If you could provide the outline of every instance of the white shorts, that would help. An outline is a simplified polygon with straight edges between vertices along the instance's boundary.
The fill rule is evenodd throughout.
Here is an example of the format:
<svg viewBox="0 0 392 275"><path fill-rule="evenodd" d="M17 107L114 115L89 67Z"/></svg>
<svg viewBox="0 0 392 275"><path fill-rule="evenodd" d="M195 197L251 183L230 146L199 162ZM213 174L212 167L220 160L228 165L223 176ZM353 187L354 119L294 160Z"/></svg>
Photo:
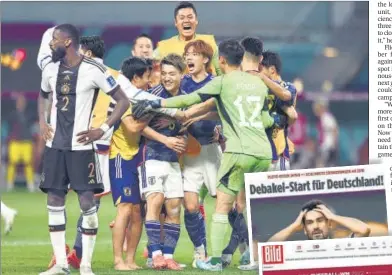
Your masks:
<svg viewBox="0 0 392 275"><path fill-rule="evenodd" d="M218 171L220 166L222 155L222 151L220 145L217 143L210 144L201 146L201 151L199 155L195 157L184 155L184 166L183 170L184 184L184 192L192 192L199 193L204 183L207 188L211 196L216 196L217 176Z"/></svg>
<svg viewBox="0 0 392 275"><path fill-rule="evenodd" d="M269 171L281 171L290 170L290 160L285 158L286 157L280 156L276 162L272 162L269 168Z"/></svg>
<svg viewBox="0 0 392 275"><path fill-rule="evenodd" d="M138 168L141 197L145 200L151 193L163 193L166 199L175 198L184 198L183 181L182 174L180 166L178 162L170 162L155 160L147 160Z"/></svg>
<svg viewBox="0 0 392 275"><path fill-rule="evenodd" d="M109 170L109 155L107 154L102 154L96 153L96 163L98 179L101 179L104 186L104 190L101 194L96 194L96 197L100 197L109 194L111 191L110 183Z"/></svg>

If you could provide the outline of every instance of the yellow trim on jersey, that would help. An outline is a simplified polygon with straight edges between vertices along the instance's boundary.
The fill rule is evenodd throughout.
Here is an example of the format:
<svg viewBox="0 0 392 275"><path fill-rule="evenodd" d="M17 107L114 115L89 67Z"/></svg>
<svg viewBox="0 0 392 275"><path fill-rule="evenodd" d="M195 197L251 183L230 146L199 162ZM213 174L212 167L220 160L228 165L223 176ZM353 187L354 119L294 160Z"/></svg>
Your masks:
<svg viewBox="0 0 392 275"><path fill-rule="evenodd" d="M131 135L127 133L127 129L123 122L120 122L119 126L115 127L110 147L109 158L112 159L119 155L125 160L130 160L137 154L139 150L139 146L141 135L139 134L133 134ZM131 115L131 109L128 109L123 115L122 119L127 116Z"/></svg>
<svg viewBox="0 0 392 275"><path fill-rule="evenodd" d="M195 36L192 40L186 41L180 40L178 35L177 35L165 40L158 41L156 52L157 54L156 58L161 59L172 53L177 54L183 57L185 45L188 43L195 40L202 40L209 44L213 48L214 52L214 57L217 58L218 47L216 43L215 39L213 35L209 35L195 34ZM220 69L213 66L214 60L212 60L210 69L213 75L217 75L217 70L220 71Z"/></svg>

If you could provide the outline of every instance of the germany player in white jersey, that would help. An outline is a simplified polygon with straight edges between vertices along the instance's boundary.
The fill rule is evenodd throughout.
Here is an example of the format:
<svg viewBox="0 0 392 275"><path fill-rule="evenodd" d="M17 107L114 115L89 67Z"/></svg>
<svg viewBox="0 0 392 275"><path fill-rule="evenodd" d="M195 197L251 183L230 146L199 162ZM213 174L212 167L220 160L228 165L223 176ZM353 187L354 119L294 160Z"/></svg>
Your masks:
<svg viewBox="0 0 392 275"><path fill-rule="evenodd" d="M83 247L80 274L85 275L92 275L91 262L98 226L98 218L94 201L94 194L103 192L103 185L99 174L96 170L96 161L92 143L100 139L121 117L130 106L124 93L106 67L90 58L84 57L79 53L79 31L75 26L68 24L61 24L54 29L50 47L52 51L52 61L44 67L42 74L41 91L38 102L40 128L43 138L47 141L44 155L42 181L39 189L48 194L47 205L49 213L49 227L51 240L56 259L56 265L40 275L63 274L70 274L65 251L65 199L68 189L68 184L78 194L80 206L83 213L83 218L81 230ZM91 114L99 89L108 94L117 102L112 114L99 128L90 129ZM53 92L53 101L49 121L45 118L45 102L50 92Z"/></svg>
<svg viewBox="0 0 392 275"><path fill-rule="evenodd" d="M97 159L96 166L102 178L102 182L104 186L104 192L95 195L95 203L98 211L100 204L100 198L110 193L109 162L109 149L111 138L112 138L113 128L110 128L101 139L94 142L93 144ZM96 128L106 121L111 114L115 105L115 103L111 97L102 91L99 91L92 114L91 123L91 127ZM103 57L105 53L105 45L103 40L98 36L85 36L80 38L80 47L79 52L85 56L93 59L98 63L103 64ZM73 248L67 255L68 262L74 269L79 269L82 255L82 248L83 250L81 227L82 225L83 215L80 215L77 225L77 234ZM107 68L116 80L118 79L119 72L108 67ZM56 263L54 254L48 268L50 268Z"/></svg>

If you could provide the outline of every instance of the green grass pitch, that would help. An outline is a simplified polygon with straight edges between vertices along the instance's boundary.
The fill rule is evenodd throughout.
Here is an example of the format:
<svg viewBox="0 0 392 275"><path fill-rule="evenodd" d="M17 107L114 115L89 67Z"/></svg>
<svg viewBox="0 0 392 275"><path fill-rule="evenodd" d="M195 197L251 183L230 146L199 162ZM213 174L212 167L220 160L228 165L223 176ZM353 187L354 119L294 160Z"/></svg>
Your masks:
<svg viewBox="0 0 392 275"><path fill-rule="evenodd" d="M15 221L12 232L6 236L2 233L1 238L1 274L13 274L23 275L38 274L46 269L51 256L52 250L49 237L48 226L48 219L46 207L46 195L40 192L36 193L29 193L21 191L7 193L3 193L1 198L5 204L19 211ZM115 215L115 209L113 205L111 196L107 196L102 199L99 211L99 231L92 264L95 274L125 274L127 273L149 275L157 272L145 267L145 259L141 255L147 239L144 233L138 248L137 259L137 263L145 268L142 271L115 271L113 268L113 259L111 239L111 232L108 225L113 219ZM193 251L193 247L183 224L182 226L180 239L174 256L178 262L186 264L187 268L182 271L162 271L166 274L199 274L204 271L191 268ZM73 246L76 230L76 225L80 212L77 197L73 191L67 196L67 217L68 221L66 234L67 244ZM236 252L231 266L223 271L226 274L255 274L255 271L240 271L237 267L240 255ZM207 215L207 232L209 232L209 226L214 205L214 200L208 197L205 204L205 208ZM71 270L71 274L79 274L78 270ZM226 237L228 240L230 232L229 231ZM3 229L3 222L1 225Z"/></svg>

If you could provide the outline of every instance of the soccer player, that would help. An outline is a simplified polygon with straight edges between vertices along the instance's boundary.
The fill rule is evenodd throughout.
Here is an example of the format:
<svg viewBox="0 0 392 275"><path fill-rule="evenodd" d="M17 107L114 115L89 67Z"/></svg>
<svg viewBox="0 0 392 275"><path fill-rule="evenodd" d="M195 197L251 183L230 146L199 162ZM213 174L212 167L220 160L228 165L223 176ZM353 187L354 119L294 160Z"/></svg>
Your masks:
<svg viewBox="0 0 392 275"><path fill-rule="evenodd" d="M12 225L13 227L14 220L17 214L17 212L16 210L9 207L2 202L4 201L1 201L1 216L3 219L5 224L4 226L4 230L5 234L8 234L12 229Z"/></svg>
<svg viewBox="0 0 392 275"><path fill-rule="evenodd" d="M137 165L139 160L137 156L139 149L140 133L148 123L146 122L139 124L129 114L120 121L116 124L110 149L110 178L112 190L113 201L118 210L112 230L114 261L115 270L133 270L141 268L135 264L135 254L142 232L142 221L140 203L140 194L137 170ZM130 58L123 61L121 70L124 77L131 82L129 88L138 91L137 87L146 87L148 83L151 70L152 69L145 59L137 58ZM122 257L123 245L126 240L127 243L126 248L127 254L125 263ZM129 89L125 89L126 96L133 97L130 93ZM126 239L125 237L125 230L129 224Z"/></svg>
<svg viewBox="0 0 392 275"><path fill-rule="evenodd" d="M100 204L100 198L110 193L109 164L109 156L108 156L111 137L112 137L113 129L106 132L103 138L94 142L93 144L97 159L97 166L101 176L102 182L104 186L104 191L99 194L95 194L95 202L98 212ZM94 108L91 121L91 127L96 128L103 124L111 114L115 105L115 103L110 96L101 91L98 94ZM80 54L93 59L98 63L103 64L103 57L105 53L105 48L104 41L98 36L88 36L80 38L80 46L79 50ZM83 219L83 215L80 215L77 225L77 233L73 249L67 256L68 263L75 269L79 269L82 255L82 250L83 246L81 228ZM107 67L111 74L117 79L119 73L115 70ZM54 254L51 261L49 264L48 268L51 268L57 262Z"/></svg>
<svg viewBox="0 0 392 275"><path fill-rule="evenodd" d="M219 63L224 75L215 78L200 89L190 94L163 100L147 101L141 101L133 105L133 114L137 119L152 109L164 107L164 108L185 107L205 101L213 97L217 100L218 110L223 126L224 135L227 140L226 147L218 174L217 200L211 228L212 258L207 261L196 261L197 268L213 271L222 271L221 255L223 248L224 237L228 228L228 214L234 202L239 191L244 189L244 173L267 171L272 159L271 148L265 132L266 128L282 123L281 116L271 117L264 106L267 94L267 87L258 77L241 71L240 67L244 54L242 46L235 39L222 42L219 46Z"/></svg>
<svg viewBox="0 0 392 275"><path fill-rule="evenodd" d="M148 75L151 71L151 63L143 59L133 57L128 59L123 62L122 70L123 74L119 78L119 82L122 86L127 96L130 100L146 98L144 99L155 99L160 97L141 90L145 88L148 80ZM139 147L140 134L152 140L159 142L168 148L174 150L178 153L183 153L186 147L186 143L182 139L175 137L168 137L157 132L148 126L145 127L142 132L131 136L128 136L126 132L121 130L121 125L113 137L113 145L118 143L117 155L117 159L122 158L119 154L124 155L122 152L137 152ZM162 109L157 111L180 120L184 120L184 112L173 109ZM135 239L134 232L131 230L127 236L128 240ZM152 268L152 259L147 259L147 266ZM135 167L128 165L124 169L136 170L136 165ZM120 230L118 235L121 240L121 234L124 230ZM136 249L137 243L133 247L130 243L130 246ZM120 251L120 245L118 245L117 251ZM132 159L131 164L137 163ZM136 155L134 158L139 160ZM121 161L122 164L125 161Z"/></svg>
<svg viewBox="0 0 392 275"><path fill-rule="evenodd" d="M78 194L80 206L83 213L82 229L82 239L83 247L80 274L93 274L91 267L91 261L94 248L98 225L98 219L96 207L94 200L94 193L100 193L104 190L102 182L97 173L95 154L91 143L100 139L123 114L129 107L129 103L125 95L105 66L89 58L79 55L79 32L75 26L68 24L63 24L55 27L50 45L52 52L52 61L45 66L42 73L41 92L38 101L39 118L41 133L46 142L44 157L42 180L39 188L48 195L47 201L49 214L49 227L51 240L57 264L41 275L62 274L70 274L65 249L65 199L68 189L68 184ZM93 108L93 102L98 88L113 97L117 104L109 118L98 128L88 130L90 126L91 112ZM49 124L45 116L46 107L45 102L50 92L54 93Z"/></svg>
<svg viewBox="0 0 392 275"><path fill-rule="evenodd" d="M328 239L332 238L332 222L348 229L352 232L348 237L352 238L357 237L367 237L370 235L371 231L370 227L365 223L359 220L354 218L341 216L336 214L323 202L319 200L311 200L304 205L295 221L291 224L271 237L267 242L279 242L286 241L290 236L296 232L303 230L306 237L310 240Z"/></svg>
<svg viewBox="0 0 392 275"><path fill-rule="evenodd" d="M33 121L30 118L27 113L27 101L23 94L18 94L16 97L16 108L10 116L10 118L8 122L11 127L9 138L8 149L7 183L7 190L13 190L14 186L17 167L20 163L24 165L25 177L27 187L30 192L34 192L36 188L35 187L33 165L33 135L31 127Z"/></svg>
<svg viewBox="0 0 392 275"><path fill-rule="evenodd" d="M189 42L195 40L202 40L209 44L214 50L214 54L211 63L210 69L213 75L220 75L221 73L218 62L218 48L216 44L215 39L213 35L208 35L196 34L196 30L198 23L197 12L195 7L192 3L188 2L180 2L175 9L174 12L175 25L178 31L178 35L172 37L168 39L158 42L156 50L154 52L154 57L159 59L163 58L169 54L174 53L182 56L184 52L185 45Z"/></svg>
<svg viewBox="0 0 392 275"><path fill-rule="evenodd" d="M136 37L133 43L133 47L131 52L134 57L142 57L147 59L151 59L153 56L153 43L152 38L148 35L144 33L142 33Z"/></svg>
<svg viewBox="0 0 392 275"><path fill-rule="evenodd" d="M319 100L314 103L312 107L314 113L318 120L317 124L318 132L319 157L317 161L317 167L332 167L336 166L338 154L339 129L338 124L334 116L329 112L328 107L328 102L325 100Z"/></svg>
<svg viewBox="0 0 392 275"><path fill-rule="evenodd" d="M204 259L206 255L206 240L205 221L201 212L200 213L199 195L202 188L206 187L209 193L212 197L216 197L216 187L217 173L221 160L222 152L218 142L215 138L215 129L217 125L217 121L205 120L198 120L202 117L193 120L191 125L187 129L190 134L194 137L201 146L201 150L198 156L192 156L185 154L183 163L184 191L184 201L185 207L184 220L187 231L195 249L194 256L194 264L199 259ZM213 54L213 50L211 46L202 40L196 40L188 43L185 47L184 54L189 73L182 78L181 85L181 90L189 94L202 87L214 78L207 70L209 68Z"/></svg>
<svg viewBox="0 0 392 275"><path fill-rule="evenodd" d="M269 94L269 106L270 112L279 112L288 116L288 124L289 124L293 124L297 118L297 113L295 109L297 92L296 89L292 83L283 81L281 77L282 63L279 54L271 51L266 51L263 53L263 57L261 64L262 73L283 87L291 93L291 98L288 100L283 100L271 92ZM272 171L290 170L289 140L288 139L288 125L287 125L282 129L268 129L267 133L270 140L273 151L273 159L270 169Z"/></svg>
<svg viewBox="0 0 392 275"><path fill-rule="evenodd" d="M150 249L152 254L153 266L154 269L160 269L167 268L173 270L182 270L181 266L173 260L173 256L180 234L180 217L182 200L184 196L182 175L179 160L178 153L184 152L185 146L176 146L173 150L154 140L146 139L143 150L143 160L142 164L139 168L139 177L142 196L147 200L147 209L145 225ZM164 98L176 97L181 94L180 87L181 78L186 66L183 61L180 55L170 54L161 61L161 80L162 84L149 91L154 95ZM170 117L161 115L153 118L149 124L151 128L163 135L170 137L180 137L181 125ZM167 212L164 227L164 243L162 248L160 242L160 225L159 218L163 204Z"/></svg>

